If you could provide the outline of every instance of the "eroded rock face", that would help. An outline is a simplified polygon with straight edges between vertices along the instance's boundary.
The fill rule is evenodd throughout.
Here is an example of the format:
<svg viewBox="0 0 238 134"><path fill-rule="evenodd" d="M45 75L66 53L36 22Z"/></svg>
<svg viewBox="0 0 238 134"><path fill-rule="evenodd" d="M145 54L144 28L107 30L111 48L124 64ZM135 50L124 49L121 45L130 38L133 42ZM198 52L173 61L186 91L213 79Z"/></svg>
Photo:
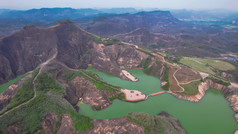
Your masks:
<svg viewBox="0 0 238 134"><path fill-rule="evenodd" d="M46 114L44 118L42 123L41 124L41 125L37 131L33 133L36 134L43 134L41 133L53 134L57 131L58 127L57 129L57 123L59 122L59 118L58 115L54 114L49 112L49 113Z"/></svg>
<svg viewBox="0 0 238 134"><path fill-rule="evenodd" d="M238 130L234 132L234 134L238 134Z"/></svg>
<svg viewBox="0 0 238 134"><path fill-rule="evenodd" d="M124 45L115 45L105 46L102 44L94 44L94 49L92 50L90 59L91 63L97 70L109 73L110 74L117 76L123 79L130 80L126 77L125 77L121 71L120 67L122 66L128 69L133 69L141 67L141 61L149 56L137 50L136 49L134 46Z"/></svg>
<svg viewBox="0 0 238 134"><path fill-rule="evenodd" d="M166 112L163 112L159 113L157 117L160 119L158 120L163 120L163 123L161 124L163 128L163 134L186 134L186 132L182 127L179 121L180 120L178 120L167 113Z"/></svg>
<svg viewBox="0 0 238 134"><path fill-rule="evenodd" d="M7 134L19 134L19 131L18 133L19 129L17 126L13 125L10 126L8 126L7 130Z"/></svg>
<svg viewBox="0 0 238 134"><path fill-rule="evenodd" d="M77 134L80 132L75 131L73 124L73 121L69 115L65 114L62 116L61 124L57 132L57 134Z"/></svg>
<svg viewBox="0 0 238 134"><path fill-rule="evenodd" d="M4 38L0 40L0 63L4 63L5 64L0 64L0 83L3 83L10 79L14 78L18 75L25 73L34 69L41 63L45 61L50 58L53 54L52 51L54 47L56 47L57 42L57 38L52 29L40 29L36 27L28 27L30 28L25 28L18 32L8 37Z"/></svg>
<svg viewBox="0 0 238 134"><path fill-rule="evenodd" d="M19 88L23 84L25 80L33 76L31 74L25 77L13 84L9 86L7 90L6 90L1 94L0 95L0 111L7 106L10 102L12 98L16 93Z"/></svg>
<svg viewBox="0 0 238 134"><path fill-rule="evenodd" d="M94 128L88 133L91 134L97 134L101 133L104 134L108 133L115 134L113 133L120 134L130 133L135 134L143 134L144 132L144 128L129 121L125 118L124 117L122 118L111 119L99 120L93 120Z"/></svg>
<svg viewBox="0 0 238 134"><path fill-rule="evenodd" d="M112 103L107 99L110 94L109 91L105 90L100 90L96 89L96 86L91 82L87 80L86 80L82 77L76 76L70 83L70 88L66 89L66 94L67 94L66 98L71 104L76 105L79 101L80 97L81 99L82 97L83 103L89 104L92 106L96 106L101 108L99 109L102 109L107 107Z"/></svg>
<svg viewBox="0 0 238 134"><path fill-rule="evenodd" d="M53 28L58 39L57 46L58 51L57 60L60 61L69 67L72 68L76 69L81 68L86 68L87 66L87 62L89 61L82 61L83 58L85 54L89 52L93 45L93 41L91 37L88 34L88 33L82 30L78 27L72 23L68 23L70 24L59 24L61 25L54 28Z"/></svg>
<svg viewBox="0 0 238 134"><path fill-rule="evenodd" d="M121 72L120 67L123 66L129 69L140 67L142 59L148 56L142 52L137 51L135 47L127 45L116 45L104 46L104 45L95 43L91 36L86 32L82 30L76 26L73 23L59 24L49 28L41 29L33 26L28 28L25 28L18 32L8 37L4 38L0 41L0 62L5 64L0 64L0 83L3 83L19 75L35 69L38 65L42 63L51 57L55 52L56 49L58 53L56 59L71 68L76 69L86 69L88 66L88 64L93 64L94 67L99 70L117 76L121 77L123 79L127 79Z"/></svg>
<svg viewBox="0 0 238 134"><path fill-rule="evenodd" d="M44 118L43 122L42 123L42 128L45 132L49 134L53 134L54 132L54 128L55 128L58 121L58 116L54 114L50 113L47 113Z"/></svg>
<svg viewBox="0 0 238 134"><path fill-rule="evenodd" d="M33 26L25 28L14 34L1 40L0 41L0 63L5 63L0 65L0 83L3 83L10 79L14 78L18 75L25 73L34 69L39 65L51 57L56 52L54 51L57 47L58 54L56 58L68 66L72 68L87 68L86 64L82 63L81 60L83 56L92 46L93 41L91 37L85 32L76 26L72 23L68 23L64 24L59 24L53 27L42 29Z"/></svg>
<svg viewBox="0 0 238 134"><path fill-rule="evenodd" d="M226 100L230 102L230 107L237 113L234 116L238 123L238 115L237 117L238 109L238 91L236 87L232 87L232 86L227 87L223 85L216 83L209 79L204 82L201 82L198 88L199 92L199 93L193 96L189 96L176 93L172 92L168 92L170 93L176 97L180 99L187 100L193 102L198 102L202 99L206 92L209 88L213 88L219 90L223 93Z"/></svg>

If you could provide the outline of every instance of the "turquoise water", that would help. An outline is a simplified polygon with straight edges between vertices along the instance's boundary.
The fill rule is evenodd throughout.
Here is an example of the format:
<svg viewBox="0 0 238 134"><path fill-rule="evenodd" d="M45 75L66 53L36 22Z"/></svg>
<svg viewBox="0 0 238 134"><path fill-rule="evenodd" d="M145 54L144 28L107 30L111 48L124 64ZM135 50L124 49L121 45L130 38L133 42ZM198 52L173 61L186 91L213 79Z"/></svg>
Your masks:
<svg viewBox="0 0 238 134"><path fill-rule="evenodd" d="M207 93L201 101L197 103L194 103L182 100L177 99L168 93L148 98L148 100L136 103L131 103L118 100L114 100L112 105L105 109L100 111L93 111L89 105L79 103L80 109L80 113L88 116L95 119L102 119L117 118L122 117L131 112L145 112L150 114L155 115L162 111L166 111L167 112L179 120L181 124L189 134L232 134L236 130L238 130L238 124L235 120L233 116L234 113L229 106L229 103L225 99L221 93L218 93L208 89ZM117 85L124 88L137 90L141 91L146 94L154 93L162 90L160 87L160 80L156 77L145 75L142 70L130 70L131 73L138 78L139 78L139 82L133 82L122 80L114 76L101 72L97 71L92 68L87 69L96 73L106 81L114 85Z"/></svg>

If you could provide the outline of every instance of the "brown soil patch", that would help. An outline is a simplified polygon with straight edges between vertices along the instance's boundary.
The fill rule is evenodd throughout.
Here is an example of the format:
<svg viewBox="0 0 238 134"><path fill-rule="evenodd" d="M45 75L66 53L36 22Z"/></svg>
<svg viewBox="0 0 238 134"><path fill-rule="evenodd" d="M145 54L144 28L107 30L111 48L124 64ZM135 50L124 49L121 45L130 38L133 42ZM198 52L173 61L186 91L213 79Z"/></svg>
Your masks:
<svg viewBox="0 0 238 134"><path fill-rule="evenodd" d="M88 133L91 134L115 134L123 134L127 133L136 134L143 134L144 132L144 128L129 121L124 117L122 118L109 119L103 120L93 120L94 128Z"/></svg>
<svg viewBox="0 0 238 134"><path fill-rule="evenodd" d="M178 84L173 75L176 71L177 69L178 71L178 68L170 66L169 73L169 78L170 86L170 90L174 92L181 92L184 90L182 88L178 86Z"/></svg>
<svg viewBox="0 0 238 134"><path fill-rule="evenodd" d="M201 77L198 72L196 72L189 68L185 66L181 66L181 69L176 72L178 73L175 73L175 76L179 83L187 83L193 80L197 80L202 78Z"/></svg>
<svg viewBox="0 0 238 134"><path fill-rule="evenodd" d="M74 104L77 104L80 98L84 99L83 100L83 103L88 104L89 104L92 106L100 106L100 109L103 109L109 106L111 103L108 99L109 95L110 97L110 92L106 90L100 90L96 89L96 87L91 81L87 80L86 81L83 77L79 77L77 76L70 82L70 86L71 88L66 90L68 100ZM74 89L75 90L70 90L70 89Z"/></svg>

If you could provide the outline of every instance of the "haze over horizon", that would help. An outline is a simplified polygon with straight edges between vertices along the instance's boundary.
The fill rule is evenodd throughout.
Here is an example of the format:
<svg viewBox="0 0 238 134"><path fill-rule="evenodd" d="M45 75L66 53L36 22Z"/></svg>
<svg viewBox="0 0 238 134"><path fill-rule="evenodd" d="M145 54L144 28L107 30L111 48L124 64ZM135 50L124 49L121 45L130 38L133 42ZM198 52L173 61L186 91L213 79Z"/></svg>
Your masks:
<svg viewBox="0 0 238 134"><path fill-rule="evenodd" d="M229 10L238 11L238 0L208 0L210 1L204 0L149 0L151 1L145 0L112 0L102 0L98 1L94 0L86 0L88 1L80 0L50 0L52 1L44 0L38 1L36 2L32 0L0 0L0 8L3 9L10 9L25 10L35 8L46 8L61 7L82 8L130 8L128 7L135 8L148 8L169 9L184 9L203 10L224 9Z"/></svg>

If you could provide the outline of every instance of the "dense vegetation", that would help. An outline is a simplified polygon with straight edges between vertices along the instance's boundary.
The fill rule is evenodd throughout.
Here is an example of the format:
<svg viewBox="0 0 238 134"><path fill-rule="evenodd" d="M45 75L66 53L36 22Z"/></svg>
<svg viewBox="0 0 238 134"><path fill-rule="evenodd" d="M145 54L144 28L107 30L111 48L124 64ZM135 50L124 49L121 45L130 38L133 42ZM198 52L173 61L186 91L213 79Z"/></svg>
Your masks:
<svg viewBox="0 0 238 134"><path fill-rule="evenodd" d="M232 85L231 84L231 83L227 81L225 81L212 77L208 77L205 79L209 79L216 83L226 86Z"/></svg>
<svg viewBox="0 0 238 134"><path fill-rule="evenodd" d="M45 115L49 112L56 114L58 116L59 120L64 113L70 115L73 120L75 129L78 130L84 131L92 128L91 118L78 114L74 109L69 102L64 99L64 91L62 86L55 80L51 74L45 72L39 75L36 81L37 96L33 100L28 103L9 113L0 118L1 125L0 126L0 133L5 133L7 126L14 124L19 127L19 132L22 133L33 132L37 130L41 124L43 120ZM20 99L26 100L24 96L28 97L32 97L32 92L24 91L25 94L23 94L23 90L30 88L32 89L32 79L28 79L19 90L12 100L16 103ZM21 96L16 95L20 94ZM60 123L60 120L57 121ZM57 130L58 128L54 129ZM15 118L9 118L14 117Z"/></svg>
<svg viewBox="0 0 238 134"><path fill-rule="evenodd" d="M107 83L101 79L98 75L90 71L83 70L79 70L81 71L75 72L69 71L64 74L64 79L69 82L69 81L73 80L76 76L81 76L85 78L85 79L90 81L95 85L98 90L107 90L112 93L112 92L120 90L119 89L119 87L115 86L112 85Z"/></svg>
<svg viewBox="0 0 238 134"><path fill-rule="evenodd" d="M173 119L168 117L164 118L163 116L157 115L153 116L149 114L140 112L136 112L134 113L130 113L126 115L126 117L128 120L137 124L144 127L144 132L147 134L152 134L157 133L155 134L173 133L177 133L179 132L174 125L177 123L175 119L174 121Z"/></svg>
<svg viewBox="0 0 238 134"><path fill-rule="evenodd" d="M35 78L39 71L39 69L37 69L33 71L32 76L32 77L27 79L17 91L15 95L13 97L10 102L7 106L7 107L3 109L0 113L0 115L3 114L9 110L10 110L15 107L29 100L33 97L34 93L33 86L33 79ZM23 74L26 75L30 75L28 74Z"/></svg>
<svg viewBox="0 0 238 134"><path fill-rule="evenodd" d="M152 57L156 57L152 54L151 53L149 50L147 52L145 49L138 48L136 49Z"/></svg>
<svg viewBox="0 0 238 134"><path fill-rule="evenodd" d="M106 46L113 45L117 44L115 45L122 45L121 41L117 39L108 38L104 38L90 33L89 35L92 37L93 41L99 44L104 44Z"/></svg>
<svg viewBox="0 0 238 134"><path fill-rule="evenodd" d="M160 75L158 73L159 71L162 67L162 62L160 61L155 61L155 63L153 63L153 65L149 67L149 65L150 65L152 61L151 57L148 58L142 61L142 64L144 69L144 73L149 74L147 75L152 75L156 76Z"/></svg>
<svg viewBox="0 0 238 134"><path fill-rule="evenodd" d="M166 68L163 75L163 79L166 83L167 82L164 86L161 87L165 90L169 90L170 86L169 77L168 72L169 74L169 68L166 64L165 67Z"/></svg>
<svg viewBox="0 0 238 134"><path fill-rule="evenodd" d="M144 69L148 68L148 66L149 66L151 62L151 58L149 57L147 58L142 60L142 65Z"/></svg>
<svg viewBox="0 0 238 134"><path fill-rule="evenodd" d="M61 92L59 93L64 93L64 92L63 88L64 89L59 83L55 81L52 75L48 73L43 73L39 75L35 83L36 83L36 88L40 91L46 92L50 91Z"/></svg>
<svg viewBox="0 0 238 134"><path fill-rule="evenodd" d="M199 79L198 81L194 81L188 84L182 85L181 85L184 89L185 91L180 94L191 95L196 95L198 92L198 87L201 82Z"/></svg>
<svg viewBox="0 0 238 134"><path fill-rule="evenodd" d="M120 93L118 94L117 94L108 98L110 101L114 101L112 100L117 99L124 100L125 98L125 97L124 93Z"/></svg>
<svg viewBox="0 0 238 134"><path fill-rule="evenodd" d="M71 110L70 115L73 119L74 128L77 130L83 131L88 130L92 128L93 128L93 124L91 123L91 119L88 117L77 113L73 111L72 112Z"/></svg>
<svg viewBox="0 0 238 134"><path fill-rule="evenodd" d="M3 113L23 103L27 101L32 98L34 94L32 82L32 78L30 78L26 80L23 84L18 90L14 96L11 100L10 102L5 109L0 112Z"/></svg>
<svg viewBox="0 0 238 134"><path fill-rule="evenodd" d="M137 124L144 127L145 129L145 133L154 133L153 130L153 129L155 126L155 121L154 117L149 114L145 113L141 113L140 112L136 113L131 113L126 115L126 117L128 120Z"/></svg>
<svg viewBox="0 0 238 134"><path fill-rule="evenodd" d="M23 133L24 132L32 132L36 131L39 127L44 118L45 114L49 112L56 114L60 116L63 114L69 114L73 119L75 123L78 122L82 122L82 127L80 123L78 126L76 124L75 127L78 130L85 130L89 128L91 128L91 124L90 120L84 118L84 115L81 119L81 115L75 115L77 114L74 110L72 106L60 95L53 92L49 92L46 94L40 91L38 91L37 96L34 100L27 104L9 113L1 118L0 119L2 126L1 124L0 129L3 133L6 129L5 128L13 123L18 123L19 124L15 124L19 127L19 132ZM9 118L13 116L15 117L13 118ZM71 113L76 113L74 114Z"/></svg>
<svg viewBox="0 0 238 134"><path fill-rule="evenodd" d="M218 94L222 95L222 92L216 89L212 88L209 89L205 92L209 92L214 94Z"/></svg>
<svg viewBox="0 0 238 134"><path fill-rule="evenodd" d="M9 81L8 82L1 85L0 86L0 94L4 92L10 85L18 81L22 78L30 74L26 73L26 74L20 75L16 78Z"/></svg>

